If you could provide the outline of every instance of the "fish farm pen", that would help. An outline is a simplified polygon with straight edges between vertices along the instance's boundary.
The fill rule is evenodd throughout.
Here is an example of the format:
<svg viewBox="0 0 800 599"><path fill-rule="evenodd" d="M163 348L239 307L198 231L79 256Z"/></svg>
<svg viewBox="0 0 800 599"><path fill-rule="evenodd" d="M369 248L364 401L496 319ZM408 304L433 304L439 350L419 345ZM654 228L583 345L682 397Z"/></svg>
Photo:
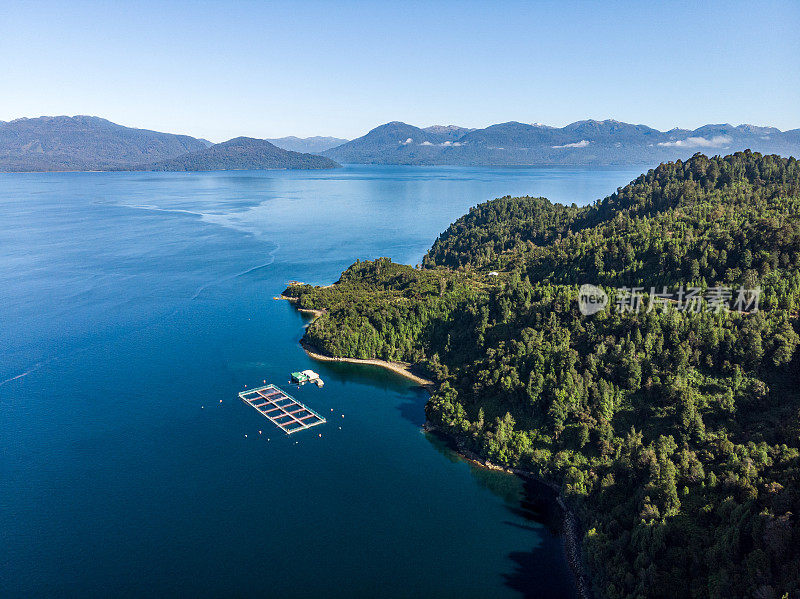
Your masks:
<svg viewBox="0 0 800 599"><path fill-rule="evenodd" d="M274 385L270 384L265 386L245 391L239 393L239 397L246 403L254 408L287 434L291 434L327 422L323 417Z"/></svg>

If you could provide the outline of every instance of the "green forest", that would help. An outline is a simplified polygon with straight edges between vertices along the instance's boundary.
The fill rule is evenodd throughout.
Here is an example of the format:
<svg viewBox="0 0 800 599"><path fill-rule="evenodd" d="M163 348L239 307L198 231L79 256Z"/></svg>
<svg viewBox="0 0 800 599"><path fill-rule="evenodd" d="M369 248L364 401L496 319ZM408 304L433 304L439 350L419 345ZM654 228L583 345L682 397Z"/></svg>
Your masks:
<svg viewBox="0 0 800 599"><path fill-rule="evenodd" d="M326 310L307 330L304 340L330 355L411 362L437 383L426 408L427 419L451 440L495 463L523 469L557 484L582 524L584 558L598 597L800 597L800 408L797 310L800 299L800 162L746 151L725 157L695 156L685 162L663 163L603 200L586 207L556 205L543 198L504 197L476 206L440 235L418 269L385 259L354 263L332 287L292 285L283 294L297 298L298 307ZM623 311L610 304L592 316L579 312L578 289L584 283L599 285L614 299L620 287L642 288L642 309ZM697 287L708 296L714 288L733 290L725 306L702 301L690 310L670 301L656 302L658 292L684 287ZM738 289L761 289L757 308L733 309Z"/></svg>

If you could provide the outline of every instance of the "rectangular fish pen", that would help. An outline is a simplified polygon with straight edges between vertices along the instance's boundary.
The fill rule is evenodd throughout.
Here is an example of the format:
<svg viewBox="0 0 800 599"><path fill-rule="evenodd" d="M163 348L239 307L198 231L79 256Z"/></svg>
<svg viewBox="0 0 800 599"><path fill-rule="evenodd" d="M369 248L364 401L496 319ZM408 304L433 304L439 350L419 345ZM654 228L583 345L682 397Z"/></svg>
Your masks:
<svg viewBox="0 0 800 599"><path fill-rule="evenodd" d="M265 386L244 391L239 393L239 397L246 403L254 408L287 434L291 434L327 422L324 418L274 385L270 384Z"/></svg>

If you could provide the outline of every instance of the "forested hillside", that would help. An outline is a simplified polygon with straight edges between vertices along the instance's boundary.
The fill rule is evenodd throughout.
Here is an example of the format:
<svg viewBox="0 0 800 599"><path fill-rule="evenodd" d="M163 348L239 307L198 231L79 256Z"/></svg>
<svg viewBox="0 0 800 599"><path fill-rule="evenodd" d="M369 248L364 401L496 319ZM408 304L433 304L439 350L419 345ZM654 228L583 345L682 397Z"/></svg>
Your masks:
<svg viewBox="0 0 800 599"><path fill-rule="evenodd" d="M685 163L666 163L643 175L608 198L584 208L557 206L542 198L503 198L477 206L443 232L423 261L426 266L516 269L533 281L560 283L596 283L613 286L659 286L683 283L706 287L716 285L766 287L766 301L784 300L784 308L794 310L800 283L798 260L800 253L800 164L795 160L744 152L717 160L698 155Z"/></svg>
<svg viewBox="0 0 800 599"><path fill-rule="evenodd" d="M800 597L800 408L797 317L800 250L800 166L796 160L745 152L723 158L698 155L687 161L663 164L602 201L584 208L554 205L541 198L502 198L477 206L443 233L426 256L422 270L381 260L353 264L333 287L291 286L285 293L299 298L300 306L328 310L306 331L306 340L332 355L406 360L424 366L439 385L425 408L430 422L463 446L496 463L523 468L558 484L584 526L583 550L598 597ZM602 284L611 298L606 309L587 317L578 310L578 284ZM641 287L641 304L624 303L619 287ZM757 304L737 305L737 293L761 288ZM690 304L674 291L694 287L705 300ZM723 289L730 290L724 302L710 300Z"/></svg>

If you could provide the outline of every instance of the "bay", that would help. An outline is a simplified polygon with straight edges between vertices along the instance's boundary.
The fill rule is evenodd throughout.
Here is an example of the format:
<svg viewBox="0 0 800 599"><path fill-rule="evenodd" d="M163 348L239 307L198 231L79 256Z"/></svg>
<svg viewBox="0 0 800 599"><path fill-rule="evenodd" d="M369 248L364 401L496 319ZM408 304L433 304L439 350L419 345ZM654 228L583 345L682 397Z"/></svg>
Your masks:
<svg viewBox="0 0 800 599"><path fill-rule="evenodd" d="M585 204L607 195L639 175L640 169L506 169L439 167L350 166L334 171L255 171L202 173L61 173L0 175L0 517L0 596L189 596L572 597L574 592L551 504L540 490L511 476L478 469L458 458L440 441L422 433L426 392L379 368L312 362L297 345L307 320L286 302L272 300L293 279L328 285L353 261L383 256L415 265L446 226L477 203L505 195L542 195L559 202ZM283 385L291 371L313 367L325 381L324 389L309 385L288 391L327 418L327 424L287 437L237 398L238 391L265 381Z"/></svg>

